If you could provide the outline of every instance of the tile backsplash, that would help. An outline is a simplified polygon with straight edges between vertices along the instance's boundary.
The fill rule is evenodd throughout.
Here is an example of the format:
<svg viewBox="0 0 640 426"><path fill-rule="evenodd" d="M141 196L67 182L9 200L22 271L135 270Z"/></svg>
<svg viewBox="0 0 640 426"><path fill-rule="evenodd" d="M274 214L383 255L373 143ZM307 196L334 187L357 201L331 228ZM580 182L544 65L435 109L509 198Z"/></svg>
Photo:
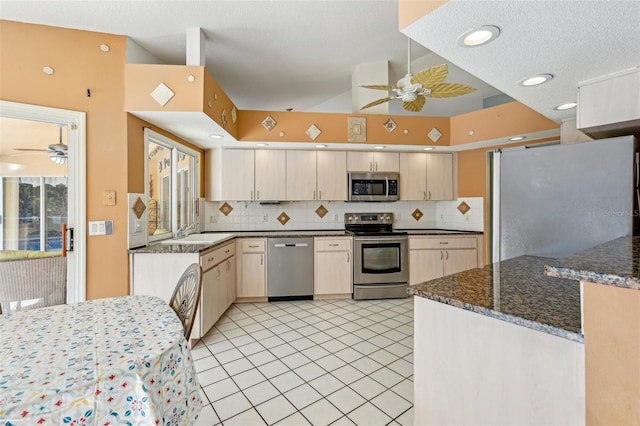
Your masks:
<svg viewBox="0 0 640 426"><path fill-rule="evenodd" d="M240 201L215 202L205 201L202 218L204 222L204 230L209 232L222 231L284 230L331 230L344 228L344 214L355 212L393 212L395 217L394 228L399 229L423 229L432 228L483 231L483 197L467 197L452 201L408 201L365 203L367 202L321 201L293 201L272 205ZM465 215L460 212L457 207L464 201L470 208ZM285 221L278 221L283 212L289 219ZM222 211L229 212L226 216ZM318 209L321 205L325 209Z"/></svg>

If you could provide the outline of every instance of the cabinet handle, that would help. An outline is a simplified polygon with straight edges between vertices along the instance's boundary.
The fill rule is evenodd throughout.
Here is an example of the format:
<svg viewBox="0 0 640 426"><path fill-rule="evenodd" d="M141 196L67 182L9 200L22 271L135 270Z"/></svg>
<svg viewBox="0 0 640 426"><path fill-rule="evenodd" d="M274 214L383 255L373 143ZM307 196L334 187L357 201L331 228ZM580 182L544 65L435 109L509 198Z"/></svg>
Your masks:
<svg viewBox="0 0 640 426"><path fill-rule="evenodd" d="M369 171L373 171L373 162L370 162L370 164Z"/></svg>
<svg viewBox="0 0 640 426"><path fill-rule="evenodd" d="M347 263L350 263L350 254L351 253L347 252Z"/></svg>
<svg viewBox="0 0 640 426"><path fill-rule="evenodd" d="M318 200L322 200L322 194L320 189L319 192Z"/></svg>
<svg viewBox="0 0 640 426"><path fill-rule="evenodd" d="M316 200L316 190L313 190L313 200Z"/></svg>
<svg viewBox="0 0 640 426"><path fill-rule="evenodd" d="M444 252L446 253L446 257L445 260L448 260L448 251Z"/></svg>
<svg viewBox="0 0 640 426"><path fill-rule="evenodd" d="M254 200L254 192L252 189L250 192L250 199L253 200Z"/></svg>
<svg viewBox="0 0 640 426"><path fill-rule="evenodd" d="M336 247L340 245L336 243L335 243L330 243L329 246L332 247Z"/></svg>
<svg viewBox="0 0 640 426"><path fill-rule="evenodd" d="M440 260L443 260L443 253L441 250L441 255Z"/></svg>
<svg viewBox="0 0 640 426"><path fill-rule="evenodd" d="M217 279L219 279L221 275L220 269L218 267L217 269Z"/></svg>
<svg viewBox="0 0 640 426"><path fill-rule="evenodd" d="M260 246L258 245L250 245L247 247L252 248L257 248Z"/></svg>
<svg viewBox="0 0 640 426"><path fill-rule="evenodd" d="M256 192L256 199L259 200L260 198L260 194L258 189Z"/></svg>
<svg viewBox="0 0 640 426"><path fill-rule="evenodd" d="M263 256L265 255L261 255L261 263L259 264L263 265Z"/></svg>
<svg viewBox="0 0 640 426"><path fill-rule="evenodd" d="M423 199L426 200L427 200L427 196L426 191L423 191Z"/></svg>
<svg viewBox="0 0 640 426"><path fill-rule="evenodd" d="M375 162L375 171L379 170L378 169L378 164L379 163Z"/></svg>
<svg viewBox="0 0 640 426"><path fill-rule="evenodd" d="M431 198L431 193L429 189L428 193L428 197L427 200L430 200Z"/></svg>
<svg viewBox="0 0 640 426"><path fill-rule="evenodd" d="M225 250L225 254L229 253L230 251L230 249L226 249L228 250Z"/></svg>
<svg viewBox="0 0 640 426"><path fill-rule="evenodd" d="M449 242L442 241L438 243L442 245L447 245L448 243Z"/></svg>

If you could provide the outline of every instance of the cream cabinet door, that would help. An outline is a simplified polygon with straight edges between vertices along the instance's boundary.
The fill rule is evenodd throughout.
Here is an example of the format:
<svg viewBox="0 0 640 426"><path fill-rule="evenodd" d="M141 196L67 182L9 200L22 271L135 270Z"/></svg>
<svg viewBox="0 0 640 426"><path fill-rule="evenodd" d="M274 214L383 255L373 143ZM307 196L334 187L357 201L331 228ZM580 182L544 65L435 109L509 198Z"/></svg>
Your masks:
<svg viewBox="0 0 640 426"><path fill-rule="evenodd" d="M215 323L217 319L216 298L216 286L220 271L218 267L215 267L203 273L202 278L202 282L201 297L199 305L197 309L200 313L200 325L201 335L204 335Z"/></svg>
<svg viewBox="0 0 640 426"><path fill-rule="evenodd" d="M222 156L220 164L221 168L221 174L213 174L223 181L223 185L217 185L220 189L220 194L219 198L216 193L214 197L217 200L252 200L254 191L254 150L225 150L219 154ZM208 182L209 185L215 186L213 182Z"/></svg>
<svg viewBox="0 0 640 426"><path fill-rule="evenodd" d="M449 275L478 267L478 253L476 249L458 249L454 250L444 250L444 275Z"/></svg>
<svg viewBox="0 0 640 426"><path fill-rule="evenodd" d="M423 153L400 153L399 159L400 165L400 200L427 200L427 154Z"/></svg>
<svg viewBox="0 0 640 426"><path fill-rule="evenodd" d="M399 172L399 153L373 152L374 171L383 172Z"/></svg>
<svg viewBox="0 0 640 426"><path fill-rule="evenodd" d="M352 293L352 238L348 237L316 237L314 240L314 294L319 295L343 295Z"/></svg>
<svg viewBox="0 0 640 426"><path fill-rule="evenodd" d="M265 253L243 253L242 257L241 278L238 282L237 297L266 297L266 257Z"/></svg>
<svg viewBox="0 0 640 426"><path fill-rule="evenodd" d="M236 259L234 255L224 262L224 278L226 286L226 306L225 310L232 304L233 304L236 298Z"/></svg>
<svg viewBox="0 0 640 426"><path fill-rule="evenodd" d="M453 154L426 154L426 170L427 200L453 200Z"/></svg>
<svg viewBox="0 0 640 426"><path fill-rule="evenodd" d="M350 172L363 172L374 171L373 153L364 151L361 152L357 151L351 151L347 153L347 170Z"/></svg>
<svg viewBox="0 0 640 426"><path fill-rule="evenodd" d="M347 200L347 156L346 152L336 151L317 151L317 200Z"/></svg>
<svg viewBox="0 0 640 426"><path fill-rule="evenodd" d="M266 150L255 150L255 189L254 200L286 200L286 151Z"/></svg>
<svg viewBox="0 0 640 426"><path fill-rule="evenodd" d="M286 200L318 200L316 178L316 151L286 151Z"/></svg>
<svg viewBox="0 0 640 426"><path fill-rule="evenodd" d="M433 250L417 249L409 251L410 261L410 274L409 283L410 285L417 284L437 278L443 277L444 271L443 266L444 254L444 250Z"/></svg>

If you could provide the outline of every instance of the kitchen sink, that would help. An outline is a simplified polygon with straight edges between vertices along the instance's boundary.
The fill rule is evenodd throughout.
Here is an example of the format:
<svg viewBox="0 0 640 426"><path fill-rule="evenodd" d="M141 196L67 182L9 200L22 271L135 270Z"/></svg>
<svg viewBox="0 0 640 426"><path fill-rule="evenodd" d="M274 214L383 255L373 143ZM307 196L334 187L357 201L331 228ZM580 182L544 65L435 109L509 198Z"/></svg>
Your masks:
<svg viewBox="0 0 640 426"><path fill-rule="evenodd" d="M166 240L161 241L162 244L215 244L221 242L230 238L235 235L232 233L204 233L202 234L191 234L181 238Z"/></svg>

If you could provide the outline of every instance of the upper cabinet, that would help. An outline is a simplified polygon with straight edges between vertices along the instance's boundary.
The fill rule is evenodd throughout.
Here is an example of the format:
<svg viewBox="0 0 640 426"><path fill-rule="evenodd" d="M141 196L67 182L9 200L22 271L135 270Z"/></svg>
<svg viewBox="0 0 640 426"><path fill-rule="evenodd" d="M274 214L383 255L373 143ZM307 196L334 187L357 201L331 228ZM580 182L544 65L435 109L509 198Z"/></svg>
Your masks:
<svg viewBox="0 0 640 426"><path fill-rule="evenodd" d="M285 151L220 149L207 151L206 184L206 199L214 201L241 200L255 200L259 201L284 200L286 196L286 156Z"/></svg>
<svg viewBox="0 0 640 426"><path fill-rule="evenodd" d="M354 152L347 152L347 170L350 172L365 172L369 171L374 172L378 171L383 172L399 172L400 170L398 153L379 152L365 152L358 151Z"/></svg>
<svg viewBox="0 0 640 426"><path fill-rule="evenodd" d="M276 200L286 200L286 152L275 150L255 150L255 191L253 200L263 201Z"/></svg>
<svg viewBox="0 0 640 426"><path fill-rule="evenodd" d="M453 154L447 153L438 154L426 153L399 153L400 173L400 200L428 200L432 201L443 200L454 200L454 158Z"/></svg>
<svg viewBox="0 0 640 426"><path fill-rule="evenodd" d="M346 152L337 151L291 151L286 151L287 175L287 200L347 200L347 192Z"/></svg>

